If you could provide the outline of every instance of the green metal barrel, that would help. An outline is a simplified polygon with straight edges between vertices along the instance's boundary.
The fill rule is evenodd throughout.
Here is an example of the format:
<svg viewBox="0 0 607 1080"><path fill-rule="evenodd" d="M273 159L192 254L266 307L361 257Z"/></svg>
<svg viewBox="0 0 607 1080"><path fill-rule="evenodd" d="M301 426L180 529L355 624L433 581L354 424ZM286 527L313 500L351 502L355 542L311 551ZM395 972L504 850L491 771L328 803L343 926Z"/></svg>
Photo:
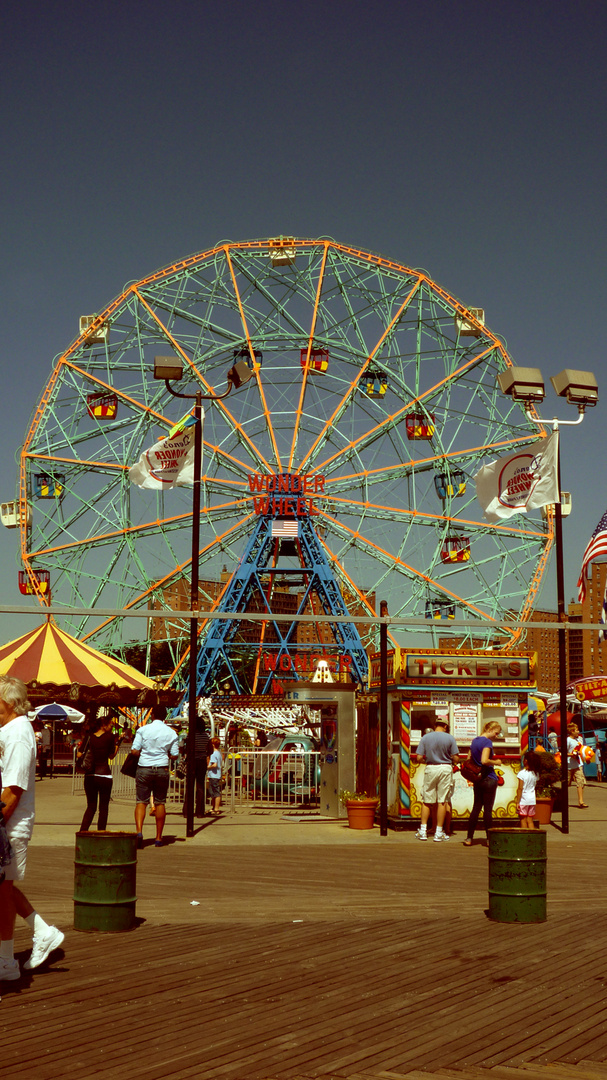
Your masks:
<svg viewBox="0 0 607 1080"><path fill-rule="evenodd" d="M537 923L546 921L546 830L508 829L493 829L489 831L489 918L502 922Z"/></svg>
<svg viewBox="0 0 607 1080"><path fill-rule="evenodd" d="M136 917L136 893L137 838L134 832L91 831L76 833L75 856L74 910L74 929L93 932L120 932L133 929Z"/></svg>

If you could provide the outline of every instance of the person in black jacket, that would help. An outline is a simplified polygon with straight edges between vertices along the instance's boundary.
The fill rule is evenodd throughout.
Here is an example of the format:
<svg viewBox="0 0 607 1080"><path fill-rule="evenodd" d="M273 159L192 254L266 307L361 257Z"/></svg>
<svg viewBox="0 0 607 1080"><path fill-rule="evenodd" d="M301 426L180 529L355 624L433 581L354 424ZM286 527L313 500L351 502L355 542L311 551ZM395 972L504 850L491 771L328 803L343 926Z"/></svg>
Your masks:
<svg viewBox="0 0 607 1080"><path fill-rule="evenodd" d="M110 764L117 752L118 742L112 731L113 722L110 716L92 724L93 730L87 741L92 752L92 769L84 777L84 788L87 799L87 806L84 813L80 829L81 833L89 830L99 804L97 831L106 830L113 779ZM82 749L87 742L85 738Z"/></svg>
<svg viewBox="0 0 607 1080"><path fill-rule="evenodd" d="M195 742L195 817L204 817L206 809L206 776L208 759L213 750L210 737L206 730L203 718L199 716L196 721Z"/></svg>

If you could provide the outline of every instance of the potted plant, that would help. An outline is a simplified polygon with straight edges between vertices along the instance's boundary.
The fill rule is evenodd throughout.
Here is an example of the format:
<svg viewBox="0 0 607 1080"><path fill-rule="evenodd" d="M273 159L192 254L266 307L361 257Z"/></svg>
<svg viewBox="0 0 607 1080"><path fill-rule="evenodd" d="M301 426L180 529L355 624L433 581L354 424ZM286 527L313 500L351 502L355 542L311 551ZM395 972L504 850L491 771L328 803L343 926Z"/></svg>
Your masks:
<svg viewBox="0 0 607 1080"><path fill-rule="evenodd" d="M379 800L377 796L371 796L364 792L351 792L343 789L340 793L340 800L347 810L349 827L353 829L372 829L374 825L375 815Z"/></svg>
<svg viewBox="0 0 607 1080"><path fill-rule="evenodd" d="M536 811L535 820L541 825L549 824L555 800L558 790L556 786L561 777L561 766L552 753L544 750L538 746L536 751L540 760L540 776L536 788Z"/></svg>

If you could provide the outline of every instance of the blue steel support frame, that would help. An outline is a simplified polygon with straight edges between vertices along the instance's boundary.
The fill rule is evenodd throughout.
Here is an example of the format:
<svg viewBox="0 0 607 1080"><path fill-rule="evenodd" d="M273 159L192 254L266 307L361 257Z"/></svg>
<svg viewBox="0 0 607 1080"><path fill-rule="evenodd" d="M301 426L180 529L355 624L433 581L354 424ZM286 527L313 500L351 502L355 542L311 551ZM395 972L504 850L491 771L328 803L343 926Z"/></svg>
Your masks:
<svg viewBox="0 0 607 1080"><path fill-rule="evenodd" d="M266 594L266 587L261 579L281 541L272 537L273 514L260 515L246 549L232 577L223 599L221 610L234 613L234 619L211 620L198 654L197 671L197 695L207 695L213 691L220 671L225 668L236 692L244 692L234 661L236 651L247 648L258 652L263 646L261 635L258 642L236 643L234 639L242 615L245 620L247 604L253 595L264 598L268 615L267 625L273 626L277 641L272 646L275 670L284 672L280 665L281 656L290 656L296 639L297 622L275 622ZM304 614L311 595L317 595L324 615L348 616L348 611L338 584L309 516L299 517L298 547L301 565L298 573L308 578L296 614ZM368 682L368 658L355 623L329 623L336 641L332 651L351 658L351 680L363 686ZM266 693L270 691L274 673L270 669L260 692ZM290 677L298 678L296 670L290 667ZM276 568L278 574L287 572Z"/></svg>

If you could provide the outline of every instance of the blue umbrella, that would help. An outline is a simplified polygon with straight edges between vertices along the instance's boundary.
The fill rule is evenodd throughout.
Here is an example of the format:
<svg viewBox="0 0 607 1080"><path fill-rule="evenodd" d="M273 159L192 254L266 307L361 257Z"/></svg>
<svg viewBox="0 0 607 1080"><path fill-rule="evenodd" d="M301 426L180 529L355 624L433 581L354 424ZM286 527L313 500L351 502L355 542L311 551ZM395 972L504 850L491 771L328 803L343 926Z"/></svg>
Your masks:
<svg viewBox="0 0 607 1080"><path fill-rule="evenodd" d="M48 722L52 723L51 754L51 761L50 776L52 780L54 774L55 760L55 721L69 721L73 723L81 723L85 718L85 714L68 705L63 705L53 702L53 703L38 707L33 711L36 718Z"/></svg>
<svg viewBox="0 0 607 1080"><path fill-rule="evenodd" d="M33 710L36 717L45 721L68 720L79 724L85 717L83 713L68 705L64 705L56 703L52 703L46 705L40 706Z"/></svg>

